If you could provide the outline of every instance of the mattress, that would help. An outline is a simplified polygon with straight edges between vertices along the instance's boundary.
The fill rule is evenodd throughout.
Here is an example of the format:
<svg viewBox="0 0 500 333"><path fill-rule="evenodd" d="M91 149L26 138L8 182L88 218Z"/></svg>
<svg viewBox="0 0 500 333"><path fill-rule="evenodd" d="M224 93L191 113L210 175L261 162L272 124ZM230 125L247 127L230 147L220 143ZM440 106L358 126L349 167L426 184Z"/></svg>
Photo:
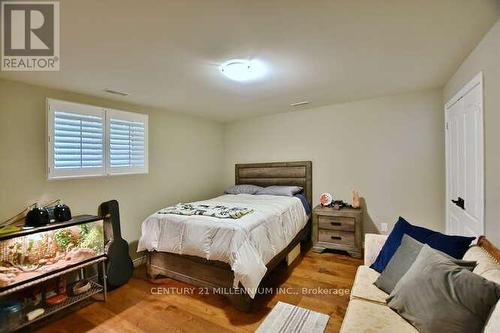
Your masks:
<svg viewBox="0 0 500 333"><path fill-rule="evenodd" d="M308 217L299 198L282 196L238 194L239 195L224 195L197 203L217 204L250 208L254 211L238 219L223 219L206 216L189 216L155 213L148 217L142 224L142 234L138 246L138 251L157 251L196 256L210 260L222 261L230 265L234 273L234 287L241 283L250 297L254 298L259 284L266 272L266 264L276 255L284 249L307 223Z"/></svg>

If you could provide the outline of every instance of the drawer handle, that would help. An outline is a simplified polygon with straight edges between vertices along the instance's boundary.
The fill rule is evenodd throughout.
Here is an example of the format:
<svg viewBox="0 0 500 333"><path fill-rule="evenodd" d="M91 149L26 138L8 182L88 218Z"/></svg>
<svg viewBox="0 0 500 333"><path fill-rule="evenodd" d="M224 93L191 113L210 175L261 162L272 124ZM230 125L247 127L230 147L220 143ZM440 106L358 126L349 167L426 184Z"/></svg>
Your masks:
<svg viewBox="0 0 500 333"><path fill-rule="evenodd" d="M331 236L331 239L334 240L341 240L342 238L343 237L335 236Z"/></svg>
<svg viewBox="0 0 500 333"><path fill-rule="evenodd" d="M343 224L339 222L331 222L331 225L334 226L340 226Z"/></svg>

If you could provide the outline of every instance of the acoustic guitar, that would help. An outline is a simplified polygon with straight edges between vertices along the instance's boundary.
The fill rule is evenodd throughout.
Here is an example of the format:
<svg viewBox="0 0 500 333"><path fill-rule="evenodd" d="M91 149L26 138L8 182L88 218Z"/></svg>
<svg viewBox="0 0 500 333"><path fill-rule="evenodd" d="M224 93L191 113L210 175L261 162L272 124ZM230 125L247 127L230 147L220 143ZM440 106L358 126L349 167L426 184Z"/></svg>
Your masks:
<svg viewBox="0 0 500 333"><path fill-rule="evenodd" d="M119 210L119 206L117 200L112 200L102 203L99 207L99 214L104 220L106 239L110 240L106 245L105 251L108 257L106 273L107 273L107 282L110 287L118 287L126 283L132 277L134 266L129 254L129 244L121 237ZM109 225L111 225L111 230L109 230Z"/></svg>

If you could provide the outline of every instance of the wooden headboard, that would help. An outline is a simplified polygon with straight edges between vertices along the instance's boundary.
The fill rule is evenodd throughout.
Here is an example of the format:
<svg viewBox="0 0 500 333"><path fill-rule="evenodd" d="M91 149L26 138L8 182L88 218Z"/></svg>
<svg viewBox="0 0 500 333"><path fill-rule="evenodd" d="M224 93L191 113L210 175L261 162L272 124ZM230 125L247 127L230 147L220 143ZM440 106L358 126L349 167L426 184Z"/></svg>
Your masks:
<svg viewBox="0 0 500 333"><path fill-rule="evenodd" d="M300 186L304 188L304 193L309 204L312 208L312 161L300 161L298 162L283 162L261 163L239 164L235 164L235 185L248 184L262 186L281 185L296 186Z"/></svg>

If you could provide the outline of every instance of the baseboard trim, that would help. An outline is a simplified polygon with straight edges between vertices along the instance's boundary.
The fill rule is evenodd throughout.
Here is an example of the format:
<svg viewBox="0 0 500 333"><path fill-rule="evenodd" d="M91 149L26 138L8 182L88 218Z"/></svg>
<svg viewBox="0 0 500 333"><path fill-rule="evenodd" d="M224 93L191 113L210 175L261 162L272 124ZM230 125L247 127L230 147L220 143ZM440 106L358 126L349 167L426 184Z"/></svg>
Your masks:
<svg viewBox="0 0 500 333"><path fill-rule="evenodd" d="M142 265L146 264L147 259L146 256L143 256L133 259L133 263L134 267L138 267Z"/></svg>

